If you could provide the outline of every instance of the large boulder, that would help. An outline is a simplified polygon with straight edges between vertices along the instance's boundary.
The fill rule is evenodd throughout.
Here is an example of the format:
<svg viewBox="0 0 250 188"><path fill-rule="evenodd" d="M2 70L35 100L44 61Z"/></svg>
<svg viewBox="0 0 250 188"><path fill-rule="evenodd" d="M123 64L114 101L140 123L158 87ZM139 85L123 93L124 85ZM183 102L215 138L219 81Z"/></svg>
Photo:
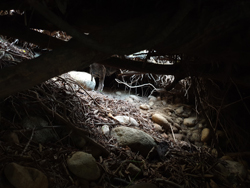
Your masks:
<svg viewBox="0 0 250 188"><path fill-rule="evenodd" d="M76 71L75 71L71 71L67 73L80 85L85 89L90 91L95 89L96 83L94 77L92 80L91 76L92 75L86 72Z"/></svg>
<svg viewBox="0 0 250 188"><path fill-rule="evenodd" d="M9 182L16 188L48 188L48 180L46 176L40 171L34 168L26 167L19 165L15 163L10 163L6 165L4 169L4 173Z"/></svg>
<svg viewBox="0 0 250 188"><path fill-rule="evenodd" d="M148 152L152 149L152 147L156 146L156 144L151 136L144 132L140 130L135 129L123 126L121 126L113 129L111 133L113 137L115 137L117 140L119 145L122 146L127 146L131 148L131 150L136 152L139 151L143 156L147 156Z"/></svg>
<svg viewBox="0 0 250 188"><path fill-rule="evenodd" d="M74 153L67 161L68 167L70 171L78 177L87 180L95 180L99 178L100 176L100 170L98 166L94 157L90 154L83 152L79 152L81 151Z"/></svg>

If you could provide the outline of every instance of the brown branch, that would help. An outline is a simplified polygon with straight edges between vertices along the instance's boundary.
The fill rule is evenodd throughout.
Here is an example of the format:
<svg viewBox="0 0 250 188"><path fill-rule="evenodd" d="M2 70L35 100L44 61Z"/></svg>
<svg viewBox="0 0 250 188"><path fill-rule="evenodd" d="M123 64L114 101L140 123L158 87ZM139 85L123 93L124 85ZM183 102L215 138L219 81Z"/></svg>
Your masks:
<svg viewBox="0 0 250 188"><path fill-rule="evenodd" d="M167 38L171 32L173 32L179 26L180 22L184 19L191 9L191 5L182 0L182 2L176 11L174 15L163 15L157 12L150 15L144 15L141 17L127 20L105 30L100 33L92 34L88 36L80 32L51 11L45 6L37 1L33 0L27 0L43 17L49 20L56 26L62 30L65 31L76 39L81 42L86 46L92 49L110 54L126 54L131 53L145 49L151 47L161 42ZM164 19L168 19L167 25L163 27L159 34L155 35L156 28L158 32L158 29L164 20ZM145 33L145 30L151 34L145 38L141 33ZM161 21L155 22L155 17L162 17ZM127 37L129 32L132 35L134 33L136 34L133 36ZM153 27L155 31L150 31ZM112 40L115 38L120 40ZM148 25L153 25L149 28ZM141 43L137 44L139 40ZM128 42L130 47L127 46ZM118 44L119 48L116 48ZM147 21L145 25L145 20ZM137 39L135 40L135 35ZM171 19L168 18L171 17Z"/></svg>
<svg viewBox="0 0 250 188"><path fill-rule="evenodd" d="M104 156L106 157L107 156L110 154L104 147L87 136L88 133L89 135L89 132L77 127L65 118L61 116L61 115L54 111L53 111L46 106L39 97L37 93L35 92L34 92L37 98L38 101L39 99L39 105L50 114L56 118L59 122L61 122L74 132L76 134L80 136L90 143L91 144L99 149L103 155Z"/></svg>
<svg viewBox="0 0 250 188"><path fill-rule="evenodd" d="M23 62L15 66L6 68L0 71L0 88L3 88L1 93L0 98L5 97L19 91L22 91L30 88L37 84L45 81L53 77L69 71L77 69L81 67L86 67L95 61L97 61L105 57L104 55L85 49L81 47L77 41L71 40L61 47L51 52L45 54L37 58Z"/></svg>
<svg viewBox="0 0 250 188"><path fill-rule="evenodd" d="M57 48L65 44L66 42L63 41L35 31L28 28L15 21L13 23L12 19L8 19L11 18L6 16L1 16L0 19L0 26L1 24L0 30L0 34L11 37L21 39L28 42L36 44L43 48L48 48L52 49Z"/></svg>

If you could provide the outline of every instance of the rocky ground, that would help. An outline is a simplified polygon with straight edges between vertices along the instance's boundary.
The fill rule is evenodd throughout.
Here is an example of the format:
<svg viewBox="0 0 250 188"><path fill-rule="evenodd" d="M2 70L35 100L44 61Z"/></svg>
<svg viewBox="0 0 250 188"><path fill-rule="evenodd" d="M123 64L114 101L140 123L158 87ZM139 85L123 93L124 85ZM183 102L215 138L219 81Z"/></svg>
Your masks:
<svg viewBox="0 0 250 188"><path fill-rule="evenodd" d="M30 187L34 188L59 187L71 188L76 187L98 188L103 187L158 188L169 187L249 187L249 178L247 164L242 161L236 161L232 157L218 155L218 150L211 146L212 134L206 121L197 110L195 106L183 104L180 98L169 95L163 98L151 96L147 97L140 97L124 91L106 91L102 92L90 91L86 92L80 87L76 89L62 79L57 78L25 92L12 96L4 101L1 109L0 172L0 187L7 188L11 187L22 188ZM227 139L222 130L218 130L216 134L222 144L227 145Z"/></svg>

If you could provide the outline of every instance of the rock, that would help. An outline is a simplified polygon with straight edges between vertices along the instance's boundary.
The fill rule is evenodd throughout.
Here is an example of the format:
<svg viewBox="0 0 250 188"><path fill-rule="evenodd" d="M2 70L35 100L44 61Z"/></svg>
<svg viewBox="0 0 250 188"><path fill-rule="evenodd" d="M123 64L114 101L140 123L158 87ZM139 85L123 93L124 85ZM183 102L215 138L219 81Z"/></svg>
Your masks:
<svg viewBox="0 0 250 188"><path fill-rule="evenodd" d="M122 126L114 128L111 132L111 135L115 138L117 139L119 145L124 147L125 146L129 146L131 149L132 150L137 152L138 150L142 155L146 156L148 153L152 148L152 147L156 146L156 144L151 136L144 132L143 131L127 127Z"/></svg>
<svg viewBox="0 0 250 188"><path fill-rule="evenodd" d="M110 130L109 131L109 126L107 125L103 125L102 127L102 131L104 135L108 135Z"/></svg>
<svg viewBox="0 0 250 188"><path fill-rule="evenodd" d="M178 108L175 110L175 112L177 115L181 115L184 111L184 107L182 106Z"/></svg>
<svg viewBox="0 0 250 188"><path fill-rule="evenodd" d="M151 107L155 104L153 103L155 102L151 101L147 104Z"/></svg>
<svg viewBox="0 0 250 188"><path fill-rule="evenodd" d="M200 122L198 125L199 130L200 129L204 128L203 127L203 126Z"/></svg>
<svg viewBox="0 0 250 188"><path fill-rule="evenodd" d="M182 130L181 126L179 124L175 123L173 124L175 128L176 127L178 130Z"/></svg>
<svg viewBox="0 0 250 188"><path fill-rule="evenodd" d="M19 139L16 133L8 131L9 132L5 132L1 139L6 142L12 144L10 143L19 144Z"/></svg>
<svg viewBox="0 0 250 188"><path fill-rule="evenodd" d="M221 160L228 160L233 161L232 157L224 155L224 156L221 157Z"/></svg>
<svg viewBox="0 0 250 188"><path fill-rule="evenodd" d="M141 183L127 187L130 188L159 188L155 185L150 183Z"/></svg>
<svg viewBox="0 0 250 188"><path fill-rule="evenodd" d="M15 187L18 188L48 188L48 180L46 176L40 171L34 168L26 167L24 167L15 163L10 163L6 165L4 169L4 173L9 182Z"/></svg>
<svg viewBox="0 0 250 188"><path fill-rule="evenodd" d="M218 156L218 152L214 147L211 151L211 155L217 158Z"/></svg>
<svg viewBox="0 0 250 188"><path fill-rule="evenodd" d="M199 147L202 147L203 145L203 143L201 142L194 142L195 145Z"/></svg>
<svg viewBox="0 0 250 188"><path fill-rule="evenodd" d="M154 122L160 125L167 131L171 130L170 129L170 124L165 117L160 114L156 114L158 113L152 115L152 117L153 122Z"/></svg>
<svg viewBox="0 0 250 188"><path fill-rule="evenodd" d="M185 136L182 134L174 134L176 140L180 140L178 141L184 140Z"/></svg>
<svg viewBox="0 0 250 188"><path fill-rule="evenodd" d="M58 138L57 134L55 134L51 128L43 128L45 127L49 127L48 122L43 119L39 117L34 117L31 116L24 118L23 123L23 127L27 129L31 130L28 136L28 138L31 134L32 129L36 128L33 136L34 141L35 141L42 144L50 142L53 142L57 140Z"/></svg>
<svg viewBox="0 0 250 188"><path fill-rule="evenodd" d="M191 136L190 136L189 140L194 143L194 142L198 142L201 141L201 136L198 131L199 130L194 130L196 131L191 132Z"/></svg>
<svg viewBox="0 0 250 188"><path fill-rule="evenodd" d="M184 117L188 118L191 114L192 113L189 107L181 106L175 110L175 114L180 117Z"/></svg>
<svg viewBox="0 0 250 188"><path fill-rule="evenodd" d="M162 133L161 136L162 138L169 139L169 137L166 133Z"/></svg>
<svg viewBox="0 0 250 188"><path fill-rule="evenodd" d="M182 117L187 118L191 115L190 114L186 112L185 112L181 114Z"/></svg>
<svg viewBox="0 0 250 188"><path fill-rule="evenodd" d="M142 170L132 163L129 163L129 164L126 170L128 174L129 173L132 177L137 176L138 176L138 175L141 171Z"/></svg>
<svg viewBox="0 0 250 188"><path fill-rule="evenodd" d="M100 176L100 170L98 166L97 165L95 158L90 154L83 152L79 151L75 153L67 160L68 167L70 171L78 177L81 178L88 180L95 180L99 178Z"/></svg>
<svg viewBox="0 0 250 188"><path fill-rule="evenodd" d="M121 96L123 94L121 92L117 91L116 94L117 95Z"/></svg>
<svg viewBox="0 0 250 188"><path fill-rule="evenodd" d="M194 126L197 122L197 117L187 117L189 118L185 118L183 122L183 124L189 127L190 127Z"/></svg>
<svg viewBox="0 0 250 188"><path fill-rule="evenodd" d="M209 141L211 137L211 133L209 129L208 128L204 128L201 133L201 141L204 142L208 142Z"/></svg>
<svg viewBox="0 0 250 188"><path fill-rule="evenodd" d="M151 101L153 102L157 101L157 98L153 96L149 96L148 98L150 102Z"/></svg>
<svg viewBox="0 0 250 188"><path fill-rule="evenodd" d="M166 106L167 104L168 103L164 100L160 102L163 104L161 105Z"/></svg>
<svg viewBox="0 0 250 188"><path fill-rule="evenodd" d="M91 74L87 73L88 72L75 71L71 71L67 73L72 77L73 81L74 80L85 89L88 90L94 90L96 85L96 83L94 77L91 81Z"/></svg>
<svg viewBox="0 0 250 188"><path fill-rule="evenodd" d="M179 131L175 126L172 126L173 132L176 133Z"/></svg>
<svg viewBox="0 0 250 188"><path fill-rule="evenodd" d="M179 117L175 119L175 122L180 125L183 123L183 119Z"/></svg>
<svg viewBox="0 0 250 188"><path fill-rule="evenodd" d="M149 110L150 109L149 105L145 104L141 104L143 105L140 105L140 108L144 110Z"/></svg>
<svg viewBox="0 0 250 188"><path fill-rule="evenodd" d="M155 131L159 132L163 132L163 130L161 126L159 124L155 123L153 124L154 126Z"/></svg>
<svg viewBox="0 0 250 188"><path fill-rule="evenodd" d="M247 170L241 163L234 161L227 160L223 160L223 161L217 164L215 168L221 173L218 173L218 177L223 180L224 179L226 178L229 182L230 183L234 184L238 183L237 180L238 180L238 176L244 180L247 176Z"/></svg>
<svg viewBox="0 0 250 188"><path fill-rule="evenodd" d="M169 123L173 124L174 123L172 119L169 115L164 114L163 116Z"/></svg>
<svg viewBox="0 0 250 188"><path fill-rule="evenodd" d="M139 126L139 125L135 119L127 116L115 116L114 118L122 124L125 125L123 124L128 125L135 126Z"/></svg>
<svg viewBox="0 0 250 188"><path fill-rule="evenodd" d="M129 98L126 99L126 100L131 103L135 102L132 100L134 99Z"/></svg>
<svg viewBox="0 0 250 188"><path fill-rule="evenodd" d="M135 95L130 95L129 97L133 99L135 101L139 102L141 100L139 96Z"/></svg>

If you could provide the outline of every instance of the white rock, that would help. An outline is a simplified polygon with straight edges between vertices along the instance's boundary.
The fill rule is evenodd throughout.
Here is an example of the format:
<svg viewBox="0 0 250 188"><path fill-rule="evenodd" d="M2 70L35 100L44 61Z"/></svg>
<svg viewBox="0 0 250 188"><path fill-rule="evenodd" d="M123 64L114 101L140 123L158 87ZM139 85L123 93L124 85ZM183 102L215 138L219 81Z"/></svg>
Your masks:
<svg viewBox="0 0 250 188"><path fill-rule="evenodd" d="M153 102L157 101L157 98L153 96L149 96L148 98L150 102L151 101Z"/></svg>
<svg viewBox="0 0 250 188"><path fill-rule="evenodd" d="M167 102L164 100L162 101L161 102L163 106L167 105Z"/></svg>
<svg viewBox="0 0 250 188"><path fill-rule="evenodd" d="M115 116L114 118L122 124L125 125L123 124L128 125L135 126L139 126L139 125L135 119L127 116Z"/></svg>
<svg viewBox="0 0 250 188"><path fill-rule="evenodd" d="M140 97L136 95L130 95L129 97L136 101L140 101Z"/></svg>
<svg viewBox="0 0 250 188"><path fill-rule="evenodd" d="M200 122L198 125L198 129L199 127L200 129L204 127L203 126Z"/></svg>
<svg viewBox="0 0 250 188"><path fill-rule="evenodd" d="M184 111L184 107L182 106L180 107L175 110L176 114L182 114Z"/></svg>
<svg viewBox="0 0 250 188"><path fill-rule="evenodd" d="M111 134L113 137L117 139L119 145L124 147L127 146L131 148L131 150L136 151L136 152L139 151L142 155L146 156L148 153L156 144L151 136L144 132L140 130L135 129L123 126L122 126L112 129Z"/></svg>
<svg viewBox="0 0 250 188"><path fill-rule="evenodd" d="M121 96L123 94L121 92L117 91L116 94L117 95Z"/></svg>
<svg viewBox="0 0 250 188"><path fill-rule="evenodd" d="M75 153L74 153L71 158L68 159L67 162L69 170L78 177L81 178L88 180L95 180L99 178L100 176L100 170L98 166L94 157L90 154L83 152L79 151Z"/></svg>
<svg viewBox="0 0 250 188"><path fill-rule="evenodd" d="M194 126L197 122L197 117L187 117L189 118L185 118L183 122L183 124L189 127L190 127Z"/></svg>
<svg viewBox="0 0 250 188"><path fill-rule="evenodd" d="M149 110L150 106L149 108L149 105L145 104L141 104L143 105L140 105L140 108L144 110Z"/></svg>
<svg viewBox="0 0 250 188"><path fill-rule="evenodd" d="M88 72L75 71L71 71L67 73L73 78L71 79L73 79L80 85L85 89L88 90L94 90L96 85L96 83L94 77L91 81L91 74L87 73Z"/></svg>
<svg viewBox="0 0 250 188"><path fill-rule="evenodd" d="M204 128L201 133L201 141L204 142L208 142L211 137L211 133L210 129L206 128Z"/></svg>
<svg viewBox="0 0 250 188"><path fill-rule="evenodd" d="M15 163L10 163L6 165L4 169L4 173L9 182L15 187L18 188L48 188L48 180L46 176L40 171L34 168L26 167L24 167Z"/></svg>
<svg viewBox="0 0 250 188"><path fill-rule="evenodd" d="M147 104L151 107L155 104L153 103L155 102L151 101Z"/></svg>
<svg viewBox="0 0 250 188"><path fill-rule="evenodd" d="M129 98L126 99L126 100L131 103L134 103L133 99Z"/></svg>
<svg viewBox="0 0 250 188"><path fill-rule="evenodd" d="M108 125L104 125L103 124L102 129L103 134L108 135L110 130Z"/></svg>
<svg viewBox="0 0 250 188"><path fill-rule="evenodd" d="M160 114L159 114L156 113L152 115L152 118L153 122L154 122L162 126L165 130L169 131L170 129L170 124L164 116Z"/></svg>

